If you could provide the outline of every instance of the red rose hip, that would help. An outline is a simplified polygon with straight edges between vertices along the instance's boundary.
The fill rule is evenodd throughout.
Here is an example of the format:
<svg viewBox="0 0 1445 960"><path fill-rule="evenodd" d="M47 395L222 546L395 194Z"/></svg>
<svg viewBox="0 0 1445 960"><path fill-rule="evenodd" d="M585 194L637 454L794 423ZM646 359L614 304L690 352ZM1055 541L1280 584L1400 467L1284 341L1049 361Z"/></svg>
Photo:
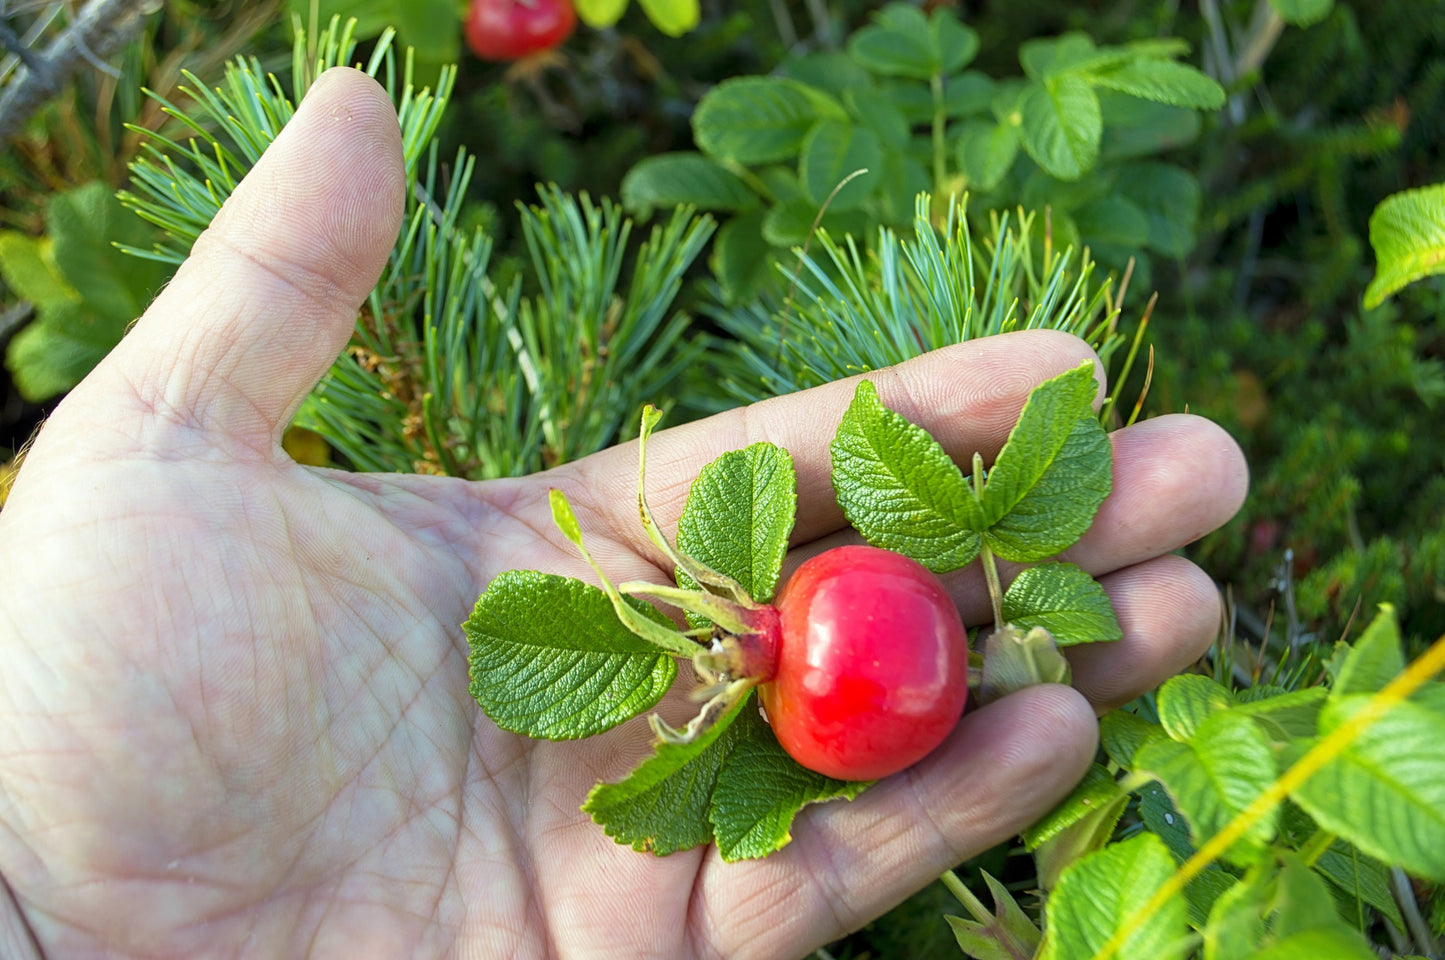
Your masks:
<svg viewBox="0 0 1445 960"><path fill-rule="evenodd" d="M463 32L470 48L481 59L495 61L517 60L558 46L573 32L576 18L572 0L472 0Z"/></svg>
<svg viewBox="0 0 1445 960"><path fill-rule="evenodd" d="M961 715L967 695L967 635L958 612L938 578L920 564L897 553L869 546L845 546L822 553L801 565L773 601L781 616L775 675L761 687L761 698L774 732L783 748L803 766L838 779L865 780L887 776L915 763L943 742Z"/></svg>

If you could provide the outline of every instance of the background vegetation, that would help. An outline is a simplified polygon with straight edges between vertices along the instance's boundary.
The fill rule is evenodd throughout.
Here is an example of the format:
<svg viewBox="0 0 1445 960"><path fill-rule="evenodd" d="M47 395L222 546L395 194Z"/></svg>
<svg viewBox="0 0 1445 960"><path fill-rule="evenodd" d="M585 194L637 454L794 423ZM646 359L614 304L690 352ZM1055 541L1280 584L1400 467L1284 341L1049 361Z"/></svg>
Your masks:
<svg viewBox="0 0 1445 960"><path fill-rule="evenodd" d="M864 276L888 243L878 226L911 233L913 190L969 191L968 228L944 245L957 264L996 265L1011 222L1018 266L1007 285L1022 309L1094 337L1128 381L1116 416L1125 418L1152 371L1140 416L1188 409L1221 421L1243 444L1255 478L1242 517L1191 550L1232 601L1219 646L1200 670L1231 686L1308 687L1325 679L1336 640L1355 637L1382 601L1396 606L1408 654L1445 631L1445 287L1428 280L1367 311L1361 298L1375 267L1366 239L1371 211L1389 194L1445 179L1445 1L1125 0L927 3L918 10L964 23L975 39L937 71L958 97L937 131L929 76L900 76L877 63L864 80L846 58L883 4L858 1L702 3L699 26L677 38L661 34L635 3L613 29L581 29L554 57L525 66L489 65L463 55L451 5L330 2L318 12L356 13L363 59L389 24L416 50L415 82L449 88L451 104L417 128L416 175L456 227L397 255L423 264L477 250L485 255L471 275L379 292L355 347L302 416L329 444L294 433L297 454L372 469L434 470L481 477L528 471L615 441L643 397L695 413L832 375L804 336L822 329L867 333L877 316L843 311L852 235ZM238 54L255 58L253 76L290 71L293 3L186 0L147 15L104 70L88 64L30 117L0 155L0 457L19 450L43 414L115 341L167 274L166 259L138 261L111 246L186 248L184 224L160 232L113 200L117 189L166 222L137 160L167 174L166 155L194 179L204 166L184 157L188 137L210 132L245 161L244 137L196 91L222 83L225 64ZM1104 90L1098 156L1075 173L1020 147L1005 157L985 139L1008 124L996 89L1028 77L1030 44L1078 31L1099 48L1137 49L1178 37L1174 55L1220 82L1225 101L1169 104ZM695 108L730 78L784 76L838 98L838 124L868 131L861 154L897 153L898 185L863 182L824 218L828 239L811 235L826 197L797 170L801 149L751 160L694 133ZM531 414L434 365L405 308L412 293L452 304L458 332L470 316L516 317L553 395L578 397L576 373L586 369L597 387L571 413ZM938 885L830 950L834 957L958 956L955 934L941 918L958 904ZM37 51L67 26L66 6L56 3L4 7L6 31ZM1032 863L1007 846L960 867L962 879L987 901L982 870L1023 891L1036 883ZM706 161L744 186L719 198L662 176L662 155ZM1422 935L1377 903L1358 922L1375 943L1427 953ZM773 342L786 315L801 346L767 370L746 362L744 345ZM1445 939L1445 893L1419 882L1413 897L1435 940ZM499 325L461 345L475 369L517 370L498 361ZM1095 263L1049 261L1051 249L1088 241ZM559 339L557 318L594 303L580 334ZM1072 307L1048 299L1053 270L1081 292ZM1164 179L1165 204L1140 196L1141 169ZM1151 294L1158 292L1132 370L1124 368ZM908 125L879 130L867 120L892 106ZM476 414L501 409L515 418L483 432ZM673 200L695 200L711 212L672 214ZM17 76L15 56L0 63L0 85ZM811 266L798 267L790 248L806 242ZM1131 800L1124 829L1146 817ZM864 345L860 363L889 360Z"/></svg>

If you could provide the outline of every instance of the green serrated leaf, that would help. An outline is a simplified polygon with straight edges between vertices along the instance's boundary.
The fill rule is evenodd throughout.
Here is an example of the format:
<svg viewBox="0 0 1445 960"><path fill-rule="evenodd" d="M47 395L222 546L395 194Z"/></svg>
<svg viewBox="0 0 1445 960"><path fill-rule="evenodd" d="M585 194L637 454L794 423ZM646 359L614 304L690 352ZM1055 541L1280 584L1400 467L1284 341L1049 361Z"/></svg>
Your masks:
<svg viewBox="0 0 1445 960"><path fill-rule="evenodd" d="M1201 110L1216 110L1223 106L1226 92L1215 80L1191 66L1170 60L1150 59L1136 59L1109 70L1089 74L1089 81L1096 86L1106 87L1128 95L1169 105Z"/></svg>
<svg viewBox="0 0 1445 960"><path fill-rule="evenodd" d="M1405 929L1405 923L1389 885L1388 868L1379 861L1363 853L1346 841L1338 840L1314 862L1316 870L1350 898L1371 907L1395 925L1397 929Z"/></svg>
<svg viewBox="0 0 1445 960"><path fill-rule="evenodd" d="M944 101L945 113L950 118L958 118L989 113L997 91L997 84L992 78L976 70L970 70L956 76L949 77L945 84Z"/></svg>
<svg viewBox="0 0 1445 960"><path fill-rule="evenodd" d="M1157 783L1152 783L1140 791L1137 809L1144 826L1162 840L1176 861L1182 864L1196 852L1190 838L1188 821L1180 812L1164 789ZM1234 882L1234 876L1214 864L1188 882L1184 891L1187 920L1190 926L1198 929L1204 926L1216 901Z"/></svg>
<svg viewBox="0 0 1445 960"><path fill-rule="evenodd" d="M93 183L51 197L47 222L48 238L39 241L14 233L0 234L0 271L14 291L34 302L38 316L9 343L5 359L21 395L35 402L73 388L120 340L133 320L139 315L166 276L165 266L133 258L115 248L114 242L147 247L152 237L151 228L119 203L105 184Z"/></svg>
<svg viewBox="0 0 1445 960"><path fill-rule="evenodd" d="M678 671L671 657L623 627L604 591L573 579L532 571L509 571L496 578L479 599L464 627L470 644L470 692L490 718L502 728L536 738L573 739L597 734L652 707L669 688ZM671 628L671 622L648 603L624 597L641 615Z"/></svg>
<svg viewBox="0 0 1445 960"><path fill-rule="evenodd" d="M1273 696L1251 699L1245 703L1243 691L1239 696L1240 704L1234 708L1237 712L1253 717L1282 739L1314 736L1317 731L1318 715L1329 693L1322 687L1311 687L1299 690L1280 693Z"/></svg>
<svg viewBox="0 0 1445 960"><path fill-rule="evenodd" d="M876 88L860 88L847 91L845 99L852 112L864 127L871 131L883 147L895 150L907 149L911 138L911 133L908 123L897 110L889 96Z"/></svg>
<svg viewBox="0 0 1445 960"><path fill-rule="evenodd" d="M1187 741L1193 738L1198 728L1209 716L1229 708L1233 703L1233 697L1228 690L1209 678L1194 674L1186 674L1170 678L1160 689L1157 700L1161 724L1170 737L1177 741Z"/></svg>
<svg viewBox="0 0 1445 960"><path fill-rule="evenodd" d="M854 209L862 205L880 181L882 149L878 138L871 130L846 121L829 119L818 122L808 134L802 146L799 163L799 173L806 195L816 206L821 207L826 203L828 210L840 212ZM858 176L853 176L859 169L868 171Z"/></svg>
<svg viewBox="0 0 1445 960"><path fill-rule="evenodd" d="M1049 901L1049 922L1042 953L1043 960L1069 960L1094 956L1174 872L1175 864L1161 841L1152 834L1143 834L1110 846L1075 863L1064 871ZM1188 949L1184 902L1176 897L1142 921L1121 946L1119 957L1167 960L1183 957Z"/></svg>
<svg viewBox="0 0 1445 960"><path fill-rule="evenodd" d="M975 121L964 125L958 137L957 156L959 166L967 176L971 187L984 191L992 190L999 184L1012 166L1018 151L1019 143L1018 127L1010 123L992 123L984 121Z"/></svg>
<svg viewBox="0 0 1445 960"><path fill-rule="evenodd" d="M1139 790L1138 814L1145 827L1163 841L1176 861L1181 863L1187 861L1196 851L1191 839L1188 822L1163 787L1156 781Z"/></svg>
<svg viewBox="0 0 1445 960"><path fill-rule="evenodd" d="M1035 955L1042 935L1007 889L986 871L981 871L995 904L992 914L961 883L955 893L968 897L964 904L976 919L970 920L948 915L944 918L953 931L959 947L976 960L1027 960Z"/></svg>
<svg viewBox="0 0 1445 960"><path fill-rule="evenodd" d="M1026 630L1035 626L1047 629L1060 647L1081 643L1115 641L1123 636L1107 594L1102 586L1079 567L1071 563L1055 562L1032 567L1020 573L1006 591L1002 601L1004 620Z"/></svg>
<svg viewBox="0 0 1445 960"><path fill-rule="evenodd" d="M766 277L772 260L772 248L762 236L762 227L766 211L761 208L743 212L730 219L720 227L714 239L710 265L728 303L742 303L754 296Z"/></svg>
<svg viewBox="0 0 1445 960"><path fill-rule="evenodd" d="M1391 195L1379 204L1372 214L1369 227L1371 245L1376 255L1377 271L1366 290L1364 301L1365 308L1373 308L1410 283L1425 277L1445 273L1445 182Z"/></svg>
<svg viewBox="0 0 1445 960"><path fill-rule="evenodd" d="M980 45L979 37L975 31L961 22L954 12L944 7L939 7L932 12L929 21L929 31L938 66L938 73L953 74L967 66L977 55Z"/></svg>
<svg viewBox="0 0 1445 960"><path fill-rule="evenodd" d="M403 47L410 47L417 63L433 64L439 69L441 64L456 64L461 54L461 31L457 30L456 17L457 8L455 0L396 0L393 15L386 25L396 27L399 44Z"/></svg>
<svg viewBox="0 0 1445 960"><path fill-rule="evenodd" d="M664 34L671 37L679 37L689 32L696 27L700 19L700 0L638 0L641 6L651 22Z"/></svg>
<svg viewBox="0 0 1445 960"><path fill-rule="evenodd" d="M907 4L895 3L874 15L874 23L854 32L848 43L848 52L860 65L875 73L887 76L898 76L927 80L942 68L938 49L927 19L921 11Z"/></svg>
<svg viewBox="0 0 1445 960"><path fill-rule="evenodd" d="M54 261L54 242L49 238L35 238L10 230L0 230L0 276L15 295L30 302L40 310L55 304L78 301L81 296L64 278Z"/></svg>
<svg viewBox="0 0 1445 960"><path fill-rule="evenodd" d="M22 397L37 402L67 391L79 383L114 346L124 331L125 324L108 321L86 310L82 301L57 302L40 311L39 316L16 334L7 347L6 364Z"/></svg>
<svg viewBox="0 0 1445 960"><path fill-rule="evenodd" d="M746 728L729 754L716 783L710 815L720 855L727 862L764 857L790 843L792 820L805 805L839 798L853 799L871 784L864 782L838 781L805 769L785 753L768 726L755 709L744 710L735 724Z"/></svg>
<svg viewBox="0 0 1445 960"><path fill-rule="evenodd" d="M1100 737L1101 745L1111 760L1127 771L1134 769L1136 751L1144 744L1152 739L1166 737L1163 728L1123 709L1115 709L1104 715L1100 722Z"/></svg>
<svg viewBox="0 0 1445 960"><path fill-rule="evenodd" d="M1130 794L1119 788L1111 776L1107 776L1107 784L1098 779L1097 771L1103 771L1102 767L1094 764L1085 780L1056 811L1025 834L1025 842L1029 844L1031 836L1038 840L1033 852L1040 887L1047 891L1055 887L1062 870L1082 857L1104 847L1112 839L1114 831L1130 800ZM1040 835L1054 829L1060 821L1056 818L1073 821L1044 839L1038 839Z"/></svg>
<svg viewBox="0 0 1445 960"><path fill-rule="evenodd" d="M678 205L689 204L701 210L735 211L760 204L757 196L733 173L707 157L694 153L668 153L645 158L627 173L621 184L621 195L624 206L629 210L647 213L658 207L669 209Z"/></svg>
<svg viewBox="0 0 1445 960"><path fill-rule="evenodd" d="M1378 956L1356 931L1337 925L1332 927L1307 930L1274 941L1264 948L1248 954L1249 960L1354 960L1378 960Z"/></svg>
<svg viewBox="0 0 1445 960"><path fill-rule="evenodd" d="M1205 926L1210 912L1221 895L1236 883L1236 876L1214 864L1199 873L1186 885L1185 896L1187 911L1187 921L1192 928L1199 930Z"/></svg>
<svg viewBox="0 0 1445 960"><path fill-rule="evenodd" d="M573 0L577 15L587 25L595 29L604 29L617 23L628 6L629 0Z"/></svg>
<svg viewBox="0 0 1445 960"><path fill-rule="evenodd" d="M1116 180L1117 193L1144 214L1148 224L1147 244L1151 248L1170 257L1183 257L1194 247L1196 229L1201 203L1201 194L1198 180L1187 171L1175 165L1156 162L1141 162L1123 165L1119 168Z"/></svg>
<svg viewBox="0 0 1445 960"><path fill-rule="evenodd" d="M851 92L874 89L874 79L871 75L844 52L823 50L806 53L786 60L780 66L781 74L821 90Z"/></svg>
<svg viewBox="0 0 1445 960"><path fill-rule="evenodd" d="M1092 402L1098 391L1092 363L1086 363L1039 385L1030 395L1018 421L991 470L981 500L986 542L999 557L1018 562L1035 562L1049 558L1072 545L1087 529L1112 486L1112 460L1109 439L1093 413Z"/></svg>
<svg viewBox="0 0 1445 960"><path fill-rule="evenodd" d="M743 739L749 726L734 723L743 710L757 710L750 694L693 741L685 744L658 742L652 755L620 782L597 784L581 808L617 842L661 856L712 842L713 832L709 814L718 777L732 749Z"/></svg>
<svg viewBox="0 0 1445 960"><path fill-rule="evenodd" d="M700 149L713 158L747 164L767 163L789 159L799 152L808 133L818 120L830 118L844 120L847 114L838 103L820 91L799 82L782 78L753 76L729 79L712 88L700 101L693 115L692 124L696 141Z"/></svg>
<svg viewBox="0 0 1445 960"><path fill-rule="evenodd" d="M929 191L931 180L926 168L918 161L901 150L886 150L883 156L880 212L884 222L891 224L910 224L915 213L916 197Z"/></svg>
<svg viewBox="0 0 1445 960"><path fill-rule="evenodd" d="M1110 195L1092 199L1071 212L1080 235L1093 249L1116 248L1133 251L1143 247L1150 237L1150 222L1146 214L1132 202L1118 195Z"/></svg>
<svg viewBox="0 0 1445 960"><path fill-rule="evenodd" d="M1023 832L1022 837L1026 851L1032 852L1043 843L1079 822L1096 814L1121 796L1128 796L1119 787L1113 776L1102 766L1096 763L1091 765L1084 777L1071 793L1048 814Z"/></svg>
<svg viewBox="0 0 1445 960"><path fill-rule="evenodd" d="M1445 882L1445 767L1440 714L1425 704L1408 701L1398 704L1360 734L1354 742L1297 790L1292 798L1323 827L1384 862L1401 866L1414 875ZM1355 714L1372 698L1368 693L1332 699L1320 714L1320 735L1326 735Z"/></svg>
<svg viewBox="0 0 1445 960"><path fill-rule="evenodd" d="M1267 861L1252 869L1240 880L1221 893L1209 913L1208 921L1202 932L1204 960L1249 960L1266 938L1269 894L1275 873L1274 863Z"/></svg>
<svg viewBox="0 0 1445 960"><path fill-rule="evenodd" d="M148 246L153 236L152 228L119 202L106 184L93 183L51 198L46 228L54 241L53 254L56 267L82 299L88 311L119 326L113 342L118 342L123 327L138 317L165 276L165 268L154 262L133 258L114 247L118 243L141 247Z"/></svg>
<svg viewBox="0 0 1445 960"><path fill-rule="evenodd" d="M1276 760L1262 731L1248 717L1229 711L1212 713L1202 720L1187 744L1171 740L1153 740L1140 748L1135 758L1137 769L1158 777L1189 822L1196 847L1218 832L1272 783L1276 775ZM1225 856L1234 863L1249 864L1263 854L1274 835L1278 818L1277 810L1257 820Z"/></svg>
<svg viewBox="0 0 1445 960"><path fill-rule="evenodd" d="M870 544L909 556L939 574L969 564L979 552L982 513L970 486L944 449L925 431L883 406L871 381L862 380L831 444L834 486L838 502L850 522Z"/></svg>
<svg viewBox="0 0 1445 960"><path fill-rule="evenodd" d="M1288 24L1299 27L1311 26L1325 19L1333 9L1335 0L1269 0L1270 4Z"/></svg>
<svg viewBox="0 0 1445 960"><path fill-rule="evenodd" d="M1067 74L1046 80L1030 82L1020 94L1017 107L1021 115L1022 144L1030 156L1049 174L1063 180L1077 180L1096 165L1102 132L1102 118L1098 99L1089 83L1077 76Z"/></svg>
<svg viewBox="0 0 1445 960"><path fill-rule="evenodd" d="M1019 46L1019 61L1028 77L1041 80L1067 73L1107 65L1129 56L1119 48L1106 48L1102 52L1087 34L1074 31L1056 37L1030 39Z"/></svg>
<svg viewBox="0 0 1445 960"><path fill-rule="evenodd" d="M796 504L796 478L792 459L786 450L762 441L741 450L727 452L707 465L692 485L678 528L677 547L682 553L736 580L758 602L767 603L774 594L794 521ZM691 579L678 570L679 586L696 588Z"/></svg>
<svg viewBox="0 0 1445 960"><path fill-rule="evenodd" d="M1323 879L1292 853L1281 853L1282 864L1276 883L1274 918L1271 935L1276 938L1284 938L1301 931L1331 927L1339 924L1340 920L1334 906L1334 902Z"/></svg>
<svg viewBox="0 0 1445 960"><path fill-rule="evenodd" d="M870 217L861 210L841 211L828 210L818 222L818 207L806 198L801 196L773 206L765 214L762 227L763 236L770 244L780 247L793 247L802 245L808 240L816 221L819 228L837 239L845 235L862 237L873 229Z"/></svg>
<svg viewBox="0 0 1445 960"><path fill-rule="evenodd" d="M1394 608L1391 604L1382 604L1378 613L1344 657L1335 675L1330 694L1332 699L1378 691L1405 670L1405 660Z"/></svg>

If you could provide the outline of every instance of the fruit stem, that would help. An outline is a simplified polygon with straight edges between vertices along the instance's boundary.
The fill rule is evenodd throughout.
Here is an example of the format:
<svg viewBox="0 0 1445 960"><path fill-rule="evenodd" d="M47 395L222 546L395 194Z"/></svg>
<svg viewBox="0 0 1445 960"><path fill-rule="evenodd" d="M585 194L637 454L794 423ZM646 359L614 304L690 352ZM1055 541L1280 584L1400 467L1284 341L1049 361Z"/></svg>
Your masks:
<svg viewBox="0 0 1445 960"><path fill-rule="evenodd" d="M641 581L621 583L618 587L619 592L626 595L642 594L663 600L687 612L706 617L729 633L740 634L750 631L750 626L741 615L743 611L738 605L722 597L703 592Z"/></svg>
<svg viewBox="0 0 1445 960"><path fill-rule="evenodd" d="M664 414L650 404L643 409L639 435L638 508L642 525L651 542L666 555L676 568L684 572L709 593L727 597L739 606L750 607L755 605L745 588L735 580L716 571L676 549L669 543L652 515L645 493L646 444L653 430Z"/></svg>
<svg viewBox="0 0 1445 960"><path fill-rule="evenodd" d="M993 554L985 541L980 548L980 557L991 601L996 630L1002 627L1004 621L1001 604L1002 591L1000 579Z"/></svg>
<svg viewBox="0 0 1445 960"><path fill-rule="evenodd" d="M987 923L995 919L993 915L961 880L953 870L947 870L941 875L940 880L949 891L974 917L978 922Z"/></svg>
<svg viewBox="0 0 1445 960"><path fill-rule="evenodd" d="M993 612L995 630L1000 629L1004 623L1001 604L1002 596L1001 584L993 553L989 547L986 538L981 536L980 549L980 559L987 585ZM983 498L985 480L982 455L975 452L972 462L972 477L977 498L981 502Z"/></svg>
<svg viewBox="0 0 1445 960"><path fill-rule="evenodd" d="M565 537L574 545L597 576L619 619L631 632L676 656L690 658L699 650L698 645L676 630L649 618L628 604L596 563L583 543L579 524L563 492L554 488L548 492L554 522Z"/></svg>

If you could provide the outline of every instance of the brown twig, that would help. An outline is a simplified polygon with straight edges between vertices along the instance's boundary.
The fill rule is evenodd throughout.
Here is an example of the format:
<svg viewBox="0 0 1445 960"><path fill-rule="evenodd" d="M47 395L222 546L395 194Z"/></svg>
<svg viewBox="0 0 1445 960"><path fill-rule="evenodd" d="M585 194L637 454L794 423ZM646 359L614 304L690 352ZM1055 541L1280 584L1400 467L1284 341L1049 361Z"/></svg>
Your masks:
<svg viewBox="0 0 1445 960"><path fill-rule="evenodd" d="M155 0L91 0L66 30L52 42L43 56L25 57L13 81L0 96L0 146L9 141L24 125L32 114L60 91L69 78L82 64L110 56L132 37L140 27L143 15L153 8Z"/></svg>

